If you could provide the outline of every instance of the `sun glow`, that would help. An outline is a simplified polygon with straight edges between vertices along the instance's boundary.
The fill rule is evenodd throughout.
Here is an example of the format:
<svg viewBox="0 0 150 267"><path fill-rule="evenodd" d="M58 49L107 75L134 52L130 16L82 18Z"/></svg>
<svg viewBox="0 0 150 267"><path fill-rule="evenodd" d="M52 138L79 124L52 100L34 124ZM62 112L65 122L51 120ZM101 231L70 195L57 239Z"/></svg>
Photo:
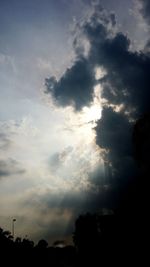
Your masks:
<svg viewBox="0 0 150 267"><path fill-rule="evenodd" d="M83 109L83 113L84 119L86 123L94 122L98 121L101 117L101 113L102 111L101 102L100 93L101 89L100 85L96 85L98 86L95 86L93 96L93 102L92 102L90 107L84 107Z"/></svg>
<svg viewBox="0 0 150 267"><path fill-rule="evenodd" d="M96 105L91 106L90 108L86 107L83 108L84 116L85 121L90 123L91 122L95 122L101 118L101 107Z"/></svg>

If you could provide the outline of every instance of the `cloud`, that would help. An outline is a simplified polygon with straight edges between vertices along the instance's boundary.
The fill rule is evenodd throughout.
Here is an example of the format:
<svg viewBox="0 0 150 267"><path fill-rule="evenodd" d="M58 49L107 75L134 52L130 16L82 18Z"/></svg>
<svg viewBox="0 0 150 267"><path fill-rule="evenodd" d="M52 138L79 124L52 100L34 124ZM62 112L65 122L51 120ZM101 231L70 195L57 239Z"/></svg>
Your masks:
<svg viewBox="0 0 150 267"><path fill-rule="evenodd" d="M132 139L133 123L129 121L127 116L122 112L118 112L114 111L111 107L105 107L103 110L101 119L98 123L95 129L97 134L96 141L98 145L104 149L103 155L105 163L105 168L108 169L106 172L105 182L106 184L110 182L115 178L114 183L118 183L118 182L122 183L127 182L128 178L132 176L136 170L136 166L134 161L133 154Z"/></svg>
<svg viewBox="0 0 150 267"><path fill-rule="evenodd" d="M150 81L149 73L150 65L150 60L149 55L143 52L133 52L130 48L130 41L127 36L120 32L115 33L114 31L109 29L108 25L102 17L102 20L98 18L95 23L95 17L84 26L84 31L90 43L91 47L89 54L89 60L92 65L96 65L105 69L107 74L101 79L99 81L102 87L101 96L105 101L103 108L102 117L95 128L97 137L96 140L98 145L104 149L104 159L106 162L106 170L107 174L109 170L108 184L110 181L110 177L113 184L118 183L123 184L130 178L134 176L137 172L133 158L132 151L132 133L134 122L140 115L146 112L149 112L149 103L150 93L149 89Z"/></svg>
<svg viewBox="0 0 150 267"><path fill-rule="evenodd" d="M90 174L99 164L101 169L102 174L103 172L103 162L99 158L99 150L98 146L94 145L94 141L92 147L90 143L88 145L83 143L75 146L70 146L65 148L54 154L50 157L48 161L49 171L54 178L51 178L51 185L53 184L54 187L57 186L61 192L61 193L70 191L79 192L83 190L88 192L95 189L95 183Z"/></svg>
<svg viewBox="0 0 150 267"><path fill-rule="evenodd" d="M150 95L149 88L150 79L149 74L150 61L148 56L142 53L132 52L130 50L130 42L128 38L122 33L118 33L112 38L107 37L103 36L103 40L95 40L95 36L93 39L93 34L98 35L98 29L93 31L93 29L90 24L88 27L89 28L87 33L89 38L91 41L91 49L90 53L89 60L98 65L106 69L107 74L104 79L100 81L103 87L102 94L102 98L106 99L108 104L120 105L123 104L124 106L124 110L128 112L134 116L134 115L142 113L147 110L149 110L149 102L148 100Z"/></svg>
<svg viewBox="0 0 150 267"><path fill-rule="evenodd" d="M144 18L147 22L149 25L150 23L150 1L148 0L140 0L138 1L142 4L141 5L140 11Z"/></svg>
<svg viewBox="0 0 150 267"><path fill-rule="evenodd" d="M150 40L149 36L150 28L150 2L147 0L136 0L138 1L134 3L137 3L138 9L138 18L140 13L141 20L144 27L142 28L146 31L147 39L145 46L145 49L144 50L147 54L150 53Z"/></svg>
<svg viewBox="0 0 150 267"><path fill-rule="evenodd" d="M80 33L75 37L73 45L77 56L75 61L71 67L67 69L60 79L58 80L53 76L45 79L46 93L50 93L54 100L56 104L63 106L74 106L75 110L81 110L83 106L87 106L90 105L93 99L94 87L97 84L95 78L94 66L96 62L92 62L89 56L87 55L90 50L90 47L87 48L88 44L90 43L92 51L93 46L93 42L99 42L100 39L103 42L107 37L107 30L106 25L109 29L116 25L115 13L111 13L108 17L106 11L99 4L95 6L95 10L94 14L90 17L90 22L83 23L83 25L78 25L77 30L82 32L82 36L80 39Z"/></svg>
<svg viewBox="0 0 150 267"><path fill-rule="evenodd" d="M8 160L0 160L0 177L2 177L0 178L9 176L14 175L22 174L26 171L22 169L17 161L11 158L6 159Z"/></svg>
<svg viewBox="0 0 150 267"><path fill-rule="evenodd" d="M105 162L106 173L109 178L107 183L118 183L120 178L122 184L131 177L136 174L136 169L132 153L132 131L135 120L142 114L150 110L149 106L150 92L149 88L150 84L150 77L149 73L150 65L150 59L147 51L131 51L131 41L125 33L116 31L116 19L113 13L108 14L99 4L95 4L95 9L93 14L77 29L81 31L79 40L75 39L75 44L81 40L81 37L89 43L89 50L88 55L84 56L84 49L80 49L80 53L76 50L77 56L77 60L70 69L69 68L58 82L53 78L46 80L47 91L52 93L54 100L58 101L60 105L64 106L73 104L76 110L82 109L85 105L89 105L92 98L93 87L99 83L101 87L101 97L103 101L103 108L102 117L95 128L96 134L96 142L103 150L103 158ZM93 77L93 69L97 67L105 70L105 75L96 81ZM142 11L147 20L149 13L149 1L144 1Z"/></svg>
<svg viewBox="0 0 150 267"><path fill-rule="evenodd" d="M60 152L58 152L54 154L50 157L49 164L50 168L56 171L56 169L64 163L66 162L64 161L70 160L71 156L72 157L73 147L69 146L67 147Z"/></svg>
<svg viewBox="0 0 150 267"><path fill-rule="evenodd" d="M11 144L11 141L7 135L8 134L6 134L2 132L0 134L0 149L6 150L7 149L8 149Z"/></svg>
<svg viewBox="0 0 150 267"><path fill-rule="evenodd" d="M94 74L87 61L85 58L80 58L80 59L76 61L72 67L66 70L65 74L61 77L61 79L57 81L55 77L52 77L48 79L46 79L46 91L47 93L51 93L56 102L57 103L63 106L71 105L75 106L75 109L79 110L81 109L83 105L87 105L92 101Z"/></svg>

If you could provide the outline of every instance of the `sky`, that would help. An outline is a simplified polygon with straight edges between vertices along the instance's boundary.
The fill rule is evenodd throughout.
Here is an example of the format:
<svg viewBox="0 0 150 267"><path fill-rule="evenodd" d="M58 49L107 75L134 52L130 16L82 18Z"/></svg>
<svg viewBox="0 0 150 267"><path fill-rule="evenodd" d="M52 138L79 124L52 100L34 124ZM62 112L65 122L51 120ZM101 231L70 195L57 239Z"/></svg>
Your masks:
<svg viewBox="0 0 150 267"><path fill-rule="evenodd" d="M0 0L0 150L0 226L11 231L12 227L12 219L16 217L15 228L15 235L32 239L36 242L40 239L45 239L51 244L56 240L65 240L70 243L75 220L79 214L87 212L111 212L116 203L112 191L125 185L128 180L136 174L136 164L133 158L131 139L133 125L136 119L149 110L150 59L149 55L150 5L148 0L100 0L25 0Z"/></svg>

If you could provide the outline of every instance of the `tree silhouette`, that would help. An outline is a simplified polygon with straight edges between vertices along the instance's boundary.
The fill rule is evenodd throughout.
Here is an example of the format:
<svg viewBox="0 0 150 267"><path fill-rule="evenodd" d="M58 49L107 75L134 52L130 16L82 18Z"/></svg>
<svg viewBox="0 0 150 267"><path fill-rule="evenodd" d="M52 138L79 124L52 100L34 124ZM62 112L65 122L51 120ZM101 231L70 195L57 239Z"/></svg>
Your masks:
<svg viewBox="0 0 150 267"><path fill-rule="evenodd" d="M98 219L96 215L94 214L87 213L87 214L79 216L75 223L75 231L73 235L73 240L75 244L75 246L79 249L77 250L82 250L86 249L86 250L90 249L98 244L101 232L100 231L100 227Z"/></svg>
<svg viewBox="0 0 150 267"><path fill-rule="evenodd" d="M3 249L7 247L10 248L12 246L13 242L13 238L10 232L8 231L4 231L1 227L0 229L0 248Z"/></svg>
<svg viewBox="0 0 150 267"><path fill-rule="evenodd" d="M42 250L47 248L48 246L48 244L46 240L42 239L41 239L38 243L36 247L36 248L41 249L42 249Z"/></svg>

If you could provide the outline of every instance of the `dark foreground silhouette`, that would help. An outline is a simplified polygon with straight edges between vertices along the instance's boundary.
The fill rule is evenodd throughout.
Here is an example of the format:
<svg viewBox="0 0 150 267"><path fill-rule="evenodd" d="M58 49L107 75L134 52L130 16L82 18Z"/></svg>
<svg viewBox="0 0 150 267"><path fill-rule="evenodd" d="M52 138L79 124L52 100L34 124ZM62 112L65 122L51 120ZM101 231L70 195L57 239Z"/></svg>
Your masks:
<svg viewBox="0 0 150 267"><path fill-rule="evenodd" d="M43 266L66 266L70 267L77 266L108 266L112 265L121 266L147 266L150 254L149 249L149 237L150 221L149 217L150 189L149 185L150 173L149 169L150 163L150 115L146 115L138 121L134 127L133 138L135 157L138 163L140 171L138 176L133 178L129 184L120 192L117 206L112 213L104 214L91 214L89 213L80 215L75 222L75 229L73 235L74 246L57 247L57 241L53 247L48 247L48 243L44 240L40 240L36 246L32 240L17 238L14 240L10 233L0 228L0 258L1 266L6 266L10 264L14 266L35 266L39 265Z"/></svg>

